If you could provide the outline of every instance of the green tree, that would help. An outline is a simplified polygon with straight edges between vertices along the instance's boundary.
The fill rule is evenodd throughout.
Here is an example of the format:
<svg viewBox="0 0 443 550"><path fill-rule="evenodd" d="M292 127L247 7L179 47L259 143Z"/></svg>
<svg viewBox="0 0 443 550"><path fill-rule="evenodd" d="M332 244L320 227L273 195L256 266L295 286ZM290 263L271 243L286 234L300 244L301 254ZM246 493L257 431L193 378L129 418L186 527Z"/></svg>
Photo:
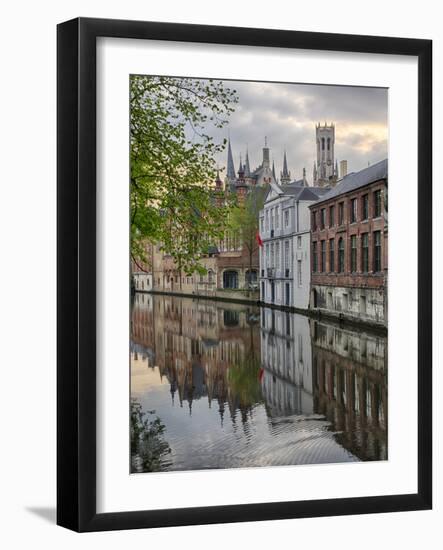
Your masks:
<svg viewBox="0 0 443 550"><path fill-rule="evenodd" d="M131 472L139 472L160 471L170 465L170 461L166 461L166 457L171 451L170 446L164 438L165 426L158 417L149 418L145 418L147 414L154 415L155 411L142 412L141 404L136 400L131 400L130 414L131 428L130 426L131 444Z"/></svg>
<svg viewBox="0 0 443 550"><path fill-rule="evenodd" d="M240 204L232 209L229 219L229 224L239 236L242 246L247 251L249 269L253 270L253 256L258 250L259 246L257 236L259 232L259 211L263 209L265 197L267 190L265 187L254 187L247 196L244 204Z"/></svg>
<svg viewBox="0 0 443 550"><path fill-rule="evenodd" d="M144 245L147 241L160 243L164 252L172 256L180 270L188 274L202 270L198 262L210 245L221 237L229 205L218 206L213 185L216 171L215 156L225 148L226 140L218 142L210 135L211 129L220 129L225 125L238 99L235 91L225 87L221 81L134 75L130 80L130 138L131 184L130 191L131 213L131 254L134 260L144 260Z"/></svg>

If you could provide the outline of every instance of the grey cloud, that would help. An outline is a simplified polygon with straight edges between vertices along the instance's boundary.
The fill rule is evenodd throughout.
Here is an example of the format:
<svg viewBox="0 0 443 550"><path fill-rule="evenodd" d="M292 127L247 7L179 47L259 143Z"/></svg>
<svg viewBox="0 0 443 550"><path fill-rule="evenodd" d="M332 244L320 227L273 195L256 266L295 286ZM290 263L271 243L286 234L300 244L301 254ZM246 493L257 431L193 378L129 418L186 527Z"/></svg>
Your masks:
<svg viewBox="0 0 443 550"><path fill-rule="evenodd" d="M334 122L336 126L336 159L348 159L349 170L358 170L387 156L387 139L379 130L387 127L387 89L376 88L291 84L258 83L225 81L225 86L237 90L239 97L239 103L226 128L213 134L217 140L228 136L228 127L234 155L235 166L238 168L240 153L243 157L248 146L251 167L255 167L261 162L262 150L265 134L268 139L268 144L271 149L271 157L275 160L277 175L282 167L283 153L286 148L289 166L293 177L301 177L304 166L307 170L309 180L312 176L312 169L315 158L315 123ZM226 159L224 154L217 159L221 167L225 165Z"/></svg>

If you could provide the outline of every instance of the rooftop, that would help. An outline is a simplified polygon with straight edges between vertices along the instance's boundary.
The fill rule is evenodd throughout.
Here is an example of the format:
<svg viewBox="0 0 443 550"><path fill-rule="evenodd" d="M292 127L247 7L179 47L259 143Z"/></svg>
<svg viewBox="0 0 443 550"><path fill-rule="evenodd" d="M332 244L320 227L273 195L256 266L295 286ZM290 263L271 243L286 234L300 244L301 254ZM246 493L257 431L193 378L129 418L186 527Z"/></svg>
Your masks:
<svg viewBox="0 0 443 550"><path fill-rule="evenodd" d="M371 183L388 178L388 160L385 159L358 172L348 173L343 179L338 181L336 187L329 189L327 193L320 197L317 203L320 203L353 191L370 184Z"/></svg>

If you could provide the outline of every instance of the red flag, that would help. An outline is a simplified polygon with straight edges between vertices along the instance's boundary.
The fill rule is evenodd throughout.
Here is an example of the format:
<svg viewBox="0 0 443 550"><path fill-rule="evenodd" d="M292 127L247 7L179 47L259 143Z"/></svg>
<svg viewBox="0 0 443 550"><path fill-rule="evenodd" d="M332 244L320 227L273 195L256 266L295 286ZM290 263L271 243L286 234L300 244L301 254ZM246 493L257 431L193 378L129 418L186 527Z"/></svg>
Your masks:
<svg viewBox="0 0 443 550"><path fill-rule="evenodd" d="M256 239L257 241L259 246L262 247L263 247L263 242L260 236L259 232L258 231L256 235Z"/></svg>

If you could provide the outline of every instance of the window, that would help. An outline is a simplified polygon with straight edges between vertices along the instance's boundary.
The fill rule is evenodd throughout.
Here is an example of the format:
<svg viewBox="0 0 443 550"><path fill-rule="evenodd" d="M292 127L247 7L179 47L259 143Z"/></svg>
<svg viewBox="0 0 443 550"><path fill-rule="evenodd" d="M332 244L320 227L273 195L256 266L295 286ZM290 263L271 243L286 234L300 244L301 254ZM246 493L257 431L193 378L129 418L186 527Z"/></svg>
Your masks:
<svg viewBox="0 0 443 550"><path fill-rule="evenodd" d="M274 208L271 208L271 232L274 228Z"/></svg>
<svg viewBox="0 0 443 550"><path fill-rule="evenodd" d="M228 327L238 326L239 322L239 313L236 311L228 310L224 310L223 313L223 317L224 325Z"/></svg>
<svg viewBox="0 0 443 550"><path fill-rule="evenodd" d="M357 220L357 199L351 199L350 204L350 223L355 223Z"/></svg>
<svg viewBox="0 0 443 550"><path fill-rule="evenodd" d="M344 272L344 265L345 255L344 246L344 242L343 238L339 238L338 249L338 261L339 263L338 267L338 271L342 273Z"/></svg>
<svg viewBox="0 0 443 550"><path fill-rule="evenodd" d="M329 209L329 226L332 227L335 225L335 207L333 206L332 205Z"/></svg>
<svg viewBox="0 0 443 550"><path fill-rule="evenodd" d="M266 244L266 267L270 267L269 256L269 252L270 252L269 248L269 244Z"/></svg>
<svg viewBox="0 0 443 550"><path fill-rule="evenodd" d="M378 190L374 192L374 217L380 217L381 215L381 190Z"/></svg>
<svg viewBox="0 0 443 550"><path fill-rule="evenodd" d="M331 140L328 136L327 141L327 150L330 151L330 146Z"/></svg>
<svg viewBox="0 0 443 550"><path fill-rule="evenodd" d="M343 225L344 221L344 202L340 202L342 203L339 203L339 225Z"/></svg>
<svg viewBox="0 0 443 550"><path fill-rule="evenodd" d="M260 220L260 229L263 234L264 228L264 220L262 217Z"/></svg>
<svg viewBox="0 0 443 550"><path fill-rule="evenodd" d="M213 272L214 271L210 270L208 272L208 283L211 284L213 283Z"/></svg>
<svg viewBox="0 0 443 550"><path fill-rule="evenodd" d="M313 211L311 217L312 215L312 223L311 221L312 226L312 230L315 231L317 229L316 218L316 213L317 212Z"/></svg>
<svg viewBox="0 0 443 550"><path fill-rule="evenodd" d="M323 240L321 242L321 270L323 273L326 269L326 242L327 241Z"/></svg>
<svg viewBox="0 0 443 550"><path fill-rule="evenodd" d="M229 289L234 289L238 288L238 275L237 271L233 271L232 270L228 271L223 272L223 287Z"/></svg>
<svg viewBox="0 0 443 550"><path fill-rule="evenodd" d="M381 233L380 231L376 231L373 233L374 245L373 269L374 272L380 272L381 270Z"/></svg>
<svg viewBox="0 0 443 550"><path fill-rule="evenodd" d="M334 272L335 271L335 267L334 248L334 239L330 239L329 244L329 270L330 272Z"/></svg>
<svg viewBox="0 0 443 550"><path fill-rule="evenodd" d="M321 147L324 152L325 148L325 138L321 138L321 145L322 145Z"/></svg>
<svg viewBox="0 0 443 550"><path fill-rule="evenodd" d="M270 258L270 266L271 268L275 267L275 265L274 260L275 262L274 253L274 243L271 243Z"/></svg>
<svg viewBox="0 0 443 550"><path fill-rule="evenodd" d="M275 245L275 260L276 264L275 266L278 270L280 267L280 246L278 241Z"/></svg>
<svg viewBox="0 0 443 550"><path fill-rule="evenodd" d="M284 255L284 262L285 270L289 270L290 261L290 257L289 241L285 241L284 248L285 246Z"/></svg>
<svg viewBox="0 0 443 550"><path fill-rule="evenodd" d="M351 272L356 272L357 270L357 237L356 235L352 235L350 241L351 239Z"/></svg>
<svg viewBox="0 0 443 550"><path fill-rule="evenodd" d="M257 270L247 270L246 273L246 282L249 287L254 286L257 284L258 275L257 274Z"/></svg>
<svg viewBox="0 0 443 550"><path fill-rule="evenodd" d="M279 207L276 207L275 212L275 227L278 228L279 228L279 215L280 217L279 211Z"/></svg>
<svg viewBox="0 0 443 550"><path fill-rule="evenodd" d="M298 286L301 287L302 285L302 262L303 261L299 260L297 262L297 274Z"/></svg>
<svg viewBox="0 0 443 550"><path fill-rule="evenodd" d="M324 208L320 210L320 219L321 229L324 229L325 227L326 219L325 221L326 216L326 212L325 208Z"/></svg>
<svg viewBox="0 0 443 550"><path fill-rule="evenodd" d="M289 225L289 210L285 210L284 213L284 223L285 227L288 227Z"/></svg>
<svg viewBox="0 0 443 550"><path fill-rule="evenodd" d="M297 238L297 247L300 248L301 248L302 244L302 238L303 237L299 236Z"/></svg>
<svg viewBox="0 0 443 550"><path fill-rule="evenodd" d="M362 198L362 220L367 220L369 217L369 198L368 194L364 194Z"/></svg>
<svg viewBox="0 0 443 550"><path fill-rule="evenodd" d="M318 269L318 265L317 250L317 242L313 242L313 251L312 249L313 257L313 270L315 273Z"/></svg>
<svg viewBox="0 0 443 550"><path fill-rule="evenodd" d="M269 210L266 210L265 213L265 217L266 231L270 230L269 229Z"/></svg>
<svg viewBox="0 0 443 550"><path fill-rule="evenodd" d="M369 244L368 233L364 233L361 237L361 271L365 273L367 273L369 269Z"/></svg>

